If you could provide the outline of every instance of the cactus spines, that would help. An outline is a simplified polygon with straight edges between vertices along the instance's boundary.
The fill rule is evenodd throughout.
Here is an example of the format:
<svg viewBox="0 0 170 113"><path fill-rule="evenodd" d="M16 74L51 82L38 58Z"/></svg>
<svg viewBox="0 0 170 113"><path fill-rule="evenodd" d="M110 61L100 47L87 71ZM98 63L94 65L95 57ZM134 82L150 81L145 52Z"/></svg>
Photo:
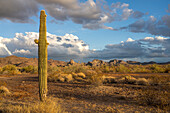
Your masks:
<svg viewBox="0 0 170 113"><path fill-rule="evenodd" d="M40 21L39 36L39 40L37 39L34 40L35 43L38 44L38 68L39 84L39 96L41 101L44 101L46 97L47 91L47 55L48 57L47 52L47 46L50 44L47 42L46 35L46 15L44 10L41 10L40 17Z"/></svg>

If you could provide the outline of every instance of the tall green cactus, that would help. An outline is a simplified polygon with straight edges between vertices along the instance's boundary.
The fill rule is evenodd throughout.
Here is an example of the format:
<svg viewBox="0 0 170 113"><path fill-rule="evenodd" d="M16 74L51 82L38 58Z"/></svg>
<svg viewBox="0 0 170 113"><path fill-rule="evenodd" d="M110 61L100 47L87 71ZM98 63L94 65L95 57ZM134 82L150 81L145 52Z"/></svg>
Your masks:
<svg viewBox="0 0 170 113"><path fill-rule="evenodd" d="M47 30L46 27L46 16L48 15L46 15L44 10L41 10L40 17L40 21L39 36L39 40L35 39L34 41L37 45L38 43L38 68L39 84L39 96L41 101L44 101L46 97L47 91L47 55L48 57L47 52L47 46L50 44L47 42L46 35Z"/></svg>

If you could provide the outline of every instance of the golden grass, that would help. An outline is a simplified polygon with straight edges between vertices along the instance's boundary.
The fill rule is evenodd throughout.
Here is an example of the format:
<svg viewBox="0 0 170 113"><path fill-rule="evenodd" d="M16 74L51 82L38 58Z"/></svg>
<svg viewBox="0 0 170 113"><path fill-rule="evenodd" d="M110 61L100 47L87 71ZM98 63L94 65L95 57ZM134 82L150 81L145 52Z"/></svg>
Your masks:
<svg viewBox="0 0 170 113"><path fill-rule="evenodd" d="M139 104L145 105L149 105L157 107L162 109L166 111L170 111L170 102L169 97L170 99L170 93L166 91L160 91L152 89L145 89L147 90L142 90L138 91L137 102L138 100Z"/></svg>
<svg viewBox="0 0 170 113"><path fill-rule="evenodd" d="M0 94L7 95L11 94L9 90L7 90L9 89L4 86L0 86Z"/></svg>
<svg viewBox="0 0 170 113"><path fill-rule="evenodd" d="M58 102L53 99L53 98L49 98L43 102L38 102L30 104L11 104L7 105L2 103L0 105L0 112L5 113L64 113L64 111L61 107L61 105L57 103Z"/></svg>

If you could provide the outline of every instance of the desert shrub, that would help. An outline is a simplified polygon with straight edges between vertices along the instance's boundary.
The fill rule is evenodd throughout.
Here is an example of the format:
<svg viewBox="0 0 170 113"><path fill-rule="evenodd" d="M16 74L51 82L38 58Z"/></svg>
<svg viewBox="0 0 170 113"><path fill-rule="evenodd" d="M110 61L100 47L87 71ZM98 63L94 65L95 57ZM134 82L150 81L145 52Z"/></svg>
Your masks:
<svg viewBox="0 0 170 113"><path fill-rule="evenodd" d="M138 91L137 102L138 100L139 104L150 105L166 110L170 110L170 102L169 97L170 99L170 93L165 91L159 91L151 89L146 89L148 90L144 90Z"/></svg>
<svg viewBox="0 0 170 113"><path fill-rule="evenodd" d="M153 64L149 66L150 70L154 73L161 73L165 72L165 68L162 68L164 67L156 64Z"/></svg>
<svg viewBox="0 0 170 113"><path fill-rule="evenodd" d="M152 71L151 70L146 67L148 66L138 65L130 65L131 71L133 73L151 73Z"/></svg>
<svg viewBox="0 0 170 113"><path fill-rule="evenodd" d="M116 69L117 72L127 73L130 72L130 68L126 67L127 66L121 64L117 66Z"/></svg>
<svg viewBox="0 0 170 113"><path fill-rule="evenodd" d="M120 77L116 78L116 82L119 83L131 84L135 84L137 80L135 80L137 79L131 76L122 76L124 77Z"/></svg>
<svg viewBox="0 0 170 113"><path fill-rule="evenodd" d="M135 78L131 76L125 76L125 83L131 84L135 84L136 82L136 78Z"/></svg>
<svg viewBox="0 0 170 113"><path fill-rule="evenodd" d="M10 91L8 90L9 89L4 86L0 86L0 94L2 94L9 95L10 93Z"/></svg>
<svg viewBox="0 0 170 113"><path fill-rule="evenodd" d="M154 75L150 77L150 84L153 85L166 85L169 81L170 83L170 76L158 75Z"/></svg>
<svg viewBox="0 0 170 113"><path fill-rule="evenodd" d="M51 98L47 99L46 101L42 102L38 102L26 105L14 105L2 106L1 104L2 108L2 113L64 113L64 109L61 108L60 104L56 103L58 102Z"/></svg>
<svg viewBox="0 0 170 113"><path fill-rule="evenodd" d="M116 83L116 78L115 77L111 77L103 76L103 83Z"/></svg>
<svg viewBox="0 0 170 113"><path fill-rule="evenodd" d="M51 74L56 73L60 73L61 71L60 67L54 66L48 66L48 73Z"/></svg>
<svg viewBox="0 0 170 113"><path fill-rule="evenodd" d="M81 78L85 79L86 77L86 75L85 74L81 72L79 73L75 73L73 72L72 74L74 78L80 77Z"/></svg>
<svg viewBox="0 0 170 113"><path fill-rule="evenodd" d="M87 79L88 79L88 82L93 85L95 86L99 86L103 84L103 77L102 73L97 73L96 71L92 70L87 70L85 74Z"/></svg>
<svg viewBox="0 0 170 113"><path fill-rule="evenodd" d="M53 82L69 82L73 81L73 79L72 74L65 74L59 73L55 75L49 75L48 77L48 81Z"/></svg>
<svg viewBox="0 0 170 113"><path fill-rule="evenodd" d="M2 68L2 73L5 74L10 74L15 75L16 74L20 74L20 72L15 65L7 65Z"/></svg>
<svg viewBox="0 0 170 113"><path fill-rule="evenodd" d="M149 81L147 79L143 78L138 78L136 82L138 85L149 85Z"/></svg>
<svg viewBox="0 0 170 113"><path fill-rule="evenodd" d="M169 64L165 66L165 73L170 73L170 64Z"/></svg>
<svg viewBox="0 0 170 113"><path fill-rule="evenodd" d="M105 73L109 73L110 71L110 67L108 66L102 66L104 67L100 67L102 68L102 72Z"/></svg>
<svg viewBox="0 0 170 113"><path fill-rule="evenodd" d="M28 73L32 73L33 74L38 73L38 68L39 67L30 65L22 68L21 69L22 74L23 72Z"/></svg>
<svg viewBox="0 0 170 113"><path fill-rule="evenodd" d="M76 64L78 65L70 65L63 68L62 69L61 71L64 73L71 74L73 71L74 73L85 72L86 71L88 67L87 66L83 66Z"/></svg>
<svg viewBox="0 0 170 113"><path fill-rule="evenodd" d="M0 68L0 73L2 73L2 69L3 70L1 66Z"/></svg>

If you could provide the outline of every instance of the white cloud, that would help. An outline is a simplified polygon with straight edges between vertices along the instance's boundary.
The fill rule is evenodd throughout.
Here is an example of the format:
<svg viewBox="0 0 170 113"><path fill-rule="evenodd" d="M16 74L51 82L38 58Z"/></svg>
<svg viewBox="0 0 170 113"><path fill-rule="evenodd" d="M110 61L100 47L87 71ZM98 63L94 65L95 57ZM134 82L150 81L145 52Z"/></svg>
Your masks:
<svg viewBox="0 0 170 113"><path fill-rule="evenodd" d="M17 50L17 49L12 53L15 54L28 55L32 53L28 50L23 50L25 49Z"/></svg>
<svg viewBox="0 0 170 113"><path fill-rule="evenodd" d="M48 47L48 53L49 57L54 58L62 59L82 57L88 55L89 50L89 46L86 44L76 36L75 36L72 34L67 34L63 36L58 36L48 33L47 34L47 39L50 44ZM0 55L2 56L6 55L6 56L14 54L14 55L21 56L37 56L38 52L38 44L37 46L34 42L34 39L38 39L39 38L39 34L34 32L26 32L25 35L21 33L16 33L16 34L14 38L1 38L0 47ZM4 54L4 50L6 50L6 53L8 53L8 54Z"/></svg>
<svg viewBox="0 0 170 113"><path fill-rule="evenodd" d="M142 39L136 40L129 38L125 41L122 41L118 44L109 44L105 46L105 49L101 50L95 50L97 49L89 50L89 46L81 40L76 36L72 34L66 34L63 36L57 36L53 34L47 33L47 39L50 44L48 47L48 54L49 58L51 58L59 60L67 60L71 59L84 58L87 62L87 59L95 58L106 59L112 59L116 58L121 59L137 59L141 61L142 59L153 60L161 61L162 58L163 60L162 61L167 61L170 56L170 39L168 38L163 37L159 36L153 37L146 37ZM0 55L3 56L13 55L31 57L37 57L38 53L38 47L39 46L34 43L34 39L38 39L39 35L38 33L32 32L27 32L24 34L20 33L16 33L15 37L11 38L6 38L0 37Z"/></svg>
<svg viewBox="0 0 170 113"><path fill-rule="evenodd" d="M145 37L144 40L154 40L154 38L152 37Z"/></svg>
<svg viewBox="0 0 170 113"><path fill-rule="evenodd" d="M108 59L112 59L116 58L121 59L138 59L138 61L145 60L147 59L147 61L153 60L158 61L164 62L170 60L170 47L169 42L170 44L170 40L169 38L165 38L160 36L155 36L157 37L146 37L142 39L136 40L134 40L130 38L128 38L128 40L124 42L125 41L121 41L121 43L117 44L109 44L105 46L105 49L101 50L97 50L91 54L90 58Z"/></svg>
<svg viewBox="0 0 170 113"><path fill-rule="evenodd" d="M131 42L136 41L131 38L127 38L129 39L125 42Z"/></svg>

